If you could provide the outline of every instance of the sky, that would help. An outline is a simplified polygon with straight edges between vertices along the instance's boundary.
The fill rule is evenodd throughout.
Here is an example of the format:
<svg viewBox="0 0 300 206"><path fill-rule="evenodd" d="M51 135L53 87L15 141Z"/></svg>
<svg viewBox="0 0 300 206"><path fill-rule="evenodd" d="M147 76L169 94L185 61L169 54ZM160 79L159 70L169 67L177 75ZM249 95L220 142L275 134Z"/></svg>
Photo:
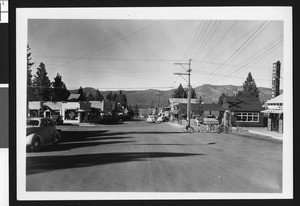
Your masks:
<svg viewBox="0 0 300 206"><path fill-rule="evenodd" d="M101 91L108 90L137 90L156 89L167 90L177 88L180 83L187 87L187 76L174 75L174 73L185 73L188 68L187 64L191 58L191 86L196 87L204 84L221 85L242 85L250 71L258 87L271 87L272 68L274 62L283 60L283 21L233 20L133 20L49 19L29 19L28 24L28 43L31 48L32 61L36 64L32 65L32 74L35 74L37 68L42 61L45 65L51 82L59 72L68 89L77 89L81 87L94 87ZM282 63L280 80L284 80L283 73L284 65ZM174 63L184 63L179 65Z"/></svg>

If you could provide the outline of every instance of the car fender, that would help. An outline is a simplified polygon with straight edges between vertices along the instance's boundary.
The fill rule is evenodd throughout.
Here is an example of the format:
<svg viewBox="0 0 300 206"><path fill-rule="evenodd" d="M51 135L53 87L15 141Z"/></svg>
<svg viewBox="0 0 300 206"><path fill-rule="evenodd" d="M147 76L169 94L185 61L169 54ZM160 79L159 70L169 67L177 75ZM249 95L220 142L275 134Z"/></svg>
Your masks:
<svg viewBox="0 0 300 206"><path fill-rule="evenodd" d="M35 140L38 139L40 140L42 146L44 143L44 142L40 135L36 134L32 134L34 135L32 139L31 144L32 145Z"/></svg>
<svg viewBox="0 0 300 206"><path fill-rule="evenodd" d="M58 141L59 143L62 139L60 134L58 130L56 130L55 134L55 138L57 134L58 136Z"/></svg>

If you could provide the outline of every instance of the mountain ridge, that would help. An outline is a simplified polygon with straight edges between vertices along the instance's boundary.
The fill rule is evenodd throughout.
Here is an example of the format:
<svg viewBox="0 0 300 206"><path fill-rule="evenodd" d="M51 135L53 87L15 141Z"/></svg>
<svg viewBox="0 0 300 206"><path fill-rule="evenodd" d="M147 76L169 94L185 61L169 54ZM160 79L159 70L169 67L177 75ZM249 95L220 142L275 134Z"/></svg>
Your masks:
<svg viewBox="0 0 300 206"><path fill-rule="evenodd" d="M174 89L170 90L146 89L148 90L122 90L122 93L126 95L128 104L133 106L137 104L140 108L159 107L168 105L168 101L171 97L173 93ZM233 96L237 92L242 89L243 86L229 85L215 85L205 84L195 88L196 96L199 100L200 95L205 103L217 103L219 96L223 93L228 94L226 95ZM259 87L258 88L260 92L259 98L262 103L271 98L271 88ZM86 87L82 90L88 95L91 93L95 95L96 89L92 87ZM99 91L105 97L110 91ZM77 93L78 90L68 90L72 93ZM117 93L120 91L111 91ZM280 93L284 92L281 89Z"/></svg>

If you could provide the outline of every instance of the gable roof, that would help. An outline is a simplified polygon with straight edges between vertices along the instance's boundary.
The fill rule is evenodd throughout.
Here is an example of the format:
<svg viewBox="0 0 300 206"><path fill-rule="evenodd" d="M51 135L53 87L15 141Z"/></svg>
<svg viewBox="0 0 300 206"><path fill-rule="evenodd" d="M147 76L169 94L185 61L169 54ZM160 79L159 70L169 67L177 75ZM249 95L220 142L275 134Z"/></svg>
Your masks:
<svg viewBox="0 0 300 206"><path fill-rule="evenodd" d="M203 111L225 111L224 107L220 104L216 104L212 103L213 104L202 104L200 105L200 109Z"/></svg>
<svg viewBox="0 0 300 206"><path fill-rule="evenodd" d="M232 111L260 111L264 108L262 108L262 104L260 103L259 98L253 97L242 97L226 96L225 99L225 104L223 104L224 109L229 109Z"/></svg>
<svg viewBox="0 0 300 206"><path fill-rule="evenodd" d="M200 105L198 104L191 104L191 111L197 114L200 114ZM179 109L182 113L186 114L187 112L187 104L181 103L179 103Z"/></svg>
<svg viewBox="0 0 300 206"><path fill-rule="evenodd" d="M68 101L71 100L78 100L80 96L80 94L77 94L71 93L69 97L68 96Z"/></svg>
<svg viewBox="0 0 300 206"><path fill-rule="evenodd" d="M281 94L267 101L266 100L266 104L275 103L283 103L283 94Z"/></svg>

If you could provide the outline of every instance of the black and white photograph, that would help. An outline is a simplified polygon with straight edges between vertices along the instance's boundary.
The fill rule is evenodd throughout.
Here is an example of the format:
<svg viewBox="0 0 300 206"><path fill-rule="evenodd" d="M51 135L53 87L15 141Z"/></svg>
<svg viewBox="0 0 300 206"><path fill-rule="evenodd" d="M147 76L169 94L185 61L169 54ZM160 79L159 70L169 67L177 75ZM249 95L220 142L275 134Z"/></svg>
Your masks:
<svg viewBox="0 0 300 206"><path fill-rule="evenodd" d="M216 8L195 7L191 8L21 8L16 11L17 59L16 81L17 85L17 197L21 200L52 200L154 198L229 199L251 199L292 198L293 194L292 57L292 40L291 9L286 7L256 7Z"/></svg>

